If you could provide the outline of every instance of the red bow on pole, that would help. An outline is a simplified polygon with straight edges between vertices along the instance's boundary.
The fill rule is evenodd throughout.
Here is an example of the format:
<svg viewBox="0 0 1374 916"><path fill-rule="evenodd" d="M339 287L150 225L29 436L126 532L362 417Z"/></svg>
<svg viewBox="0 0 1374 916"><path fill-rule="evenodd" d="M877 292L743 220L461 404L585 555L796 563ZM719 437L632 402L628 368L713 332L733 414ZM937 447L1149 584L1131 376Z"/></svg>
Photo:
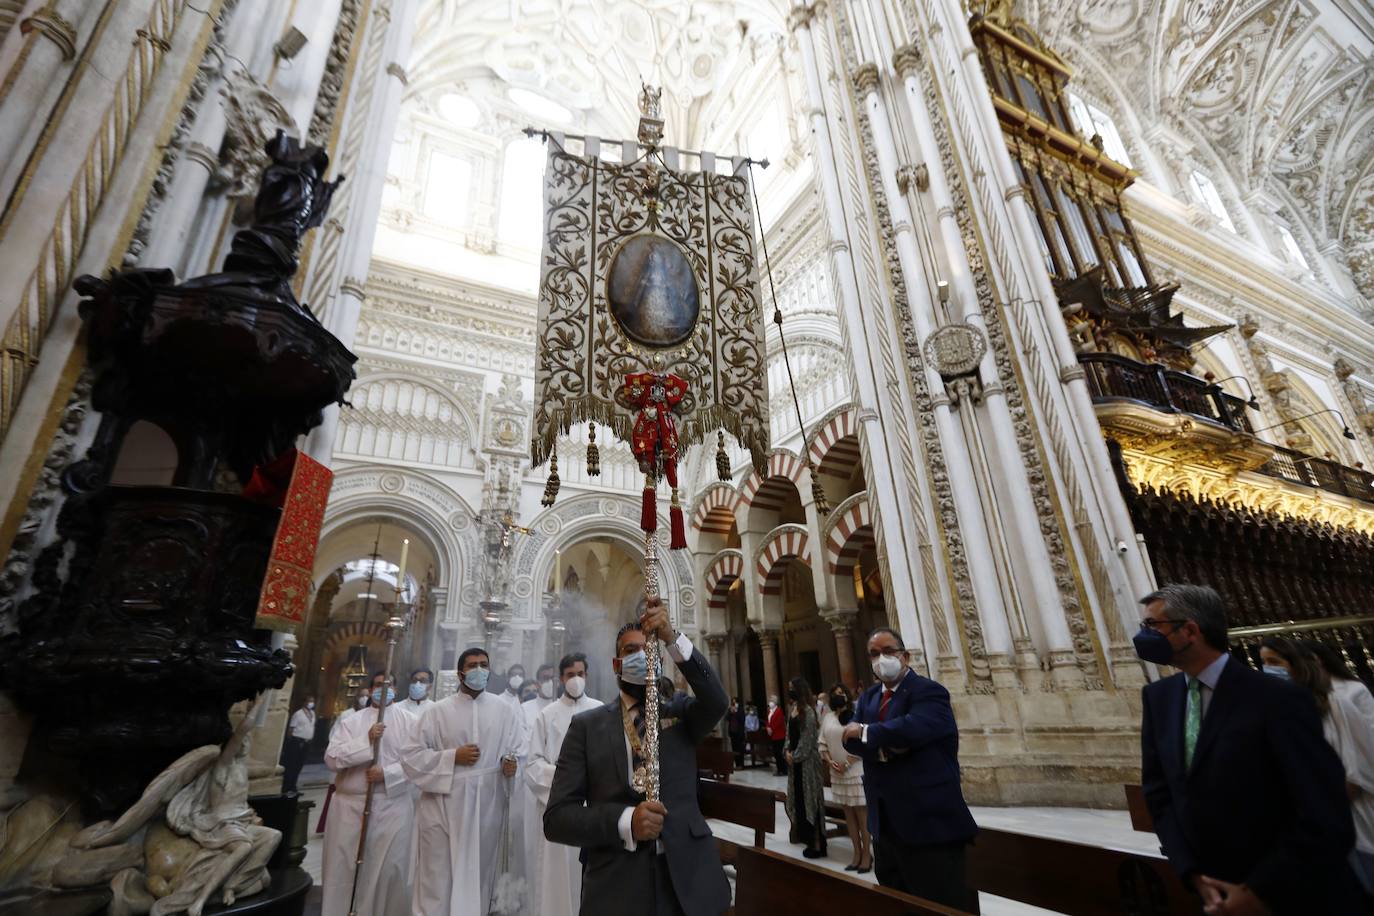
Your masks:
<svg viewBox="0 0 1374 916"><path fill-rule="evenodd" d="M620 392L622 404L639 410L632 427L631 449L647 479L642 497L641 527L647 534L657 529L657 480L661 472L672 488L670 549L686 548L685 528L679 496L676 466L679 445L674 410L688 392L688 383L678 376L665 373L642 372L628 375Z"/></svg>

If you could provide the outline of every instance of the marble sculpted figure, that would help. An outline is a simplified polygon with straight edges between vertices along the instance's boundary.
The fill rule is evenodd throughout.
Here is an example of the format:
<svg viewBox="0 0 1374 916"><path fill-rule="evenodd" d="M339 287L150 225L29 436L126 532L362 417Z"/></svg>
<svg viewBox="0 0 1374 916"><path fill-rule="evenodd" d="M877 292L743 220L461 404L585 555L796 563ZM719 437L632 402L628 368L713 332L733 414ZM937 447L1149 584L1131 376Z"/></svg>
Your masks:
<svg viewBox="0 0 1374 916"><path fill-rule="evenodd" d="M279 830L264 826L248 802L250 734L267 693L263 694L222 748L210 744L190 751L175 761L149 784L141 798L116 821L101 821L86 828L71 838L69 855L56 871L64 886L84 886L109 880L115 895L110 912L162 916L184 913L198 916L212 899L230 905L237 899L259 893L270 884L267 864L282 838ZM144 862L143 869L127 866L129 861Z"/></svg>

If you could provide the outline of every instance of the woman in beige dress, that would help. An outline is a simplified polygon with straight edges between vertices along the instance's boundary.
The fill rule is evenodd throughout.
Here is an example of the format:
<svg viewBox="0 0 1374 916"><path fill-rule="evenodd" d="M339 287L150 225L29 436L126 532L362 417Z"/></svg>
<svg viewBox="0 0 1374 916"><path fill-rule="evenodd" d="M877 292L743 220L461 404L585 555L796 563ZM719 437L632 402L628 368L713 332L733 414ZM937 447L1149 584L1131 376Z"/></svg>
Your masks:
<svg viewBox="0 0 1374 916"><path fill-rule="evenodd" d="M853 860L845 869L863 874L872 869L872 842L867 827L866 798L862 781L863 771L861 759L847 753L842 744L843 730L853 716L853 710L848 693L843 684L836 684L827 695L829 709L821 725L820 751L823 762L830 773L832 795L835 802L843 807L849 837L854 851Z"/></svg>

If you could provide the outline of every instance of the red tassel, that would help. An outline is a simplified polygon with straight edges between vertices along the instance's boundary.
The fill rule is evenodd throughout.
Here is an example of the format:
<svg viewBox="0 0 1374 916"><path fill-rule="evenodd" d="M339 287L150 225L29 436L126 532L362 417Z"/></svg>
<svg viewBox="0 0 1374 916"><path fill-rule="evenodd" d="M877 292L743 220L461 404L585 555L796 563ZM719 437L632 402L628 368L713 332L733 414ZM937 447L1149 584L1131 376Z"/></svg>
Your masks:
<svg viewBox="0 0 1374 916"><path fill-rule="evenodd" d="M687 548L683 510L677 503L676 492L674 502L670 510L670 525L671 529L670 548L674 550Z"/></svg>
<svg viewBox="0 0 1374 916"><path fill-rule="evenodd" d="M641 530L647 533L651 533L657 530L657 495L655 489L646 485L642 493L641 522Z"/></svg>

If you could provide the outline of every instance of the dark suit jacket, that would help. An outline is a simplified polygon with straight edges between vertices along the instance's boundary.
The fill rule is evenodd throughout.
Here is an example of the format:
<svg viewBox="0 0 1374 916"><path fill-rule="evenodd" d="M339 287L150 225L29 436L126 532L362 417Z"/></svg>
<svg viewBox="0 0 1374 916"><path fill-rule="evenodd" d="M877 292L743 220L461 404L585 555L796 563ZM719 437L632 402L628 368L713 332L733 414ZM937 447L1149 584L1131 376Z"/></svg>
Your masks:
<svg viewBox="0 0 1374 916"><path fill-rule="evenodd" d="M1224 666L1202 724L1191 768L1184 769L1184 731L1187 685L1182 673L1148 685L1143 689L1142 776L1144 793L1165 853L1186 884L1194 873L1249 886L1277 913L1337 915L1362 912L1346 858L1354 842L1354 828L1340 760L1324 738L1315 704L1307 692L1283 680L1259 673L1232 657Z"/></svg>
<svg viewBox="0 0 1374 916"><path fill-rule="evenodd" d="M617 828L624 810L644 800L631 789L621 704L618 697L603 707L575 715L562 745L543 825L548 841L582 847L584 865L581 913L591 916L652 916L649 902L655 900L655 843L639 843L635 852L626 851ZM729 890L711 831L701 813L697 799L696 745L718 724L728 707L728 697L704 656L698 651L678 666L695 695L679 694L661 708L661 718L676 719L675 725L660 729L660 798L667 811L661 838L677 899L687 916L717 916L730 906Z"/></svg>
<svg viewBox="0 0 1374 916"><path fill-rule="evenodd" d="M883 687L881 683L870 686L857 701L852 722L868 724L867 743L855 739L845 743L846 749L863 759L865 792L868 802L868 825L873 837L879 836L882 825L892 830L901 841L912 846L970 842L978 830L962 795L958 757L958 732L947 690L940 684L910 670L898 684L881 722L878 715Z"/></svg>

